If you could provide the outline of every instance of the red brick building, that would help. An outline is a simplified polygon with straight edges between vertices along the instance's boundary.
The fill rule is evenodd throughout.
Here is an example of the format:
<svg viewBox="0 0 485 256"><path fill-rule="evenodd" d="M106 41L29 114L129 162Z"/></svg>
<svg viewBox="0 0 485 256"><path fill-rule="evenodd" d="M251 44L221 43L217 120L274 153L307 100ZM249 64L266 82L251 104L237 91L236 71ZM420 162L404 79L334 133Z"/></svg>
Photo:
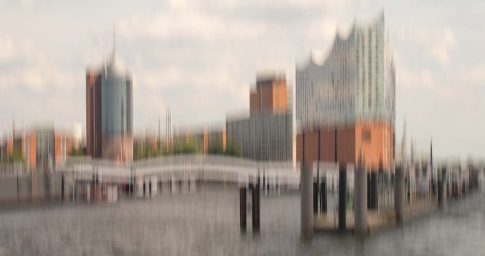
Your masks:
<svg viewBox="0 0 485 256"><path fill-rule="evenodd" d="M394 156L394 136L393 129L388 124L375 122L376 123L359 123L346 127L324 128L318 128L309 131L305 131L305 161L315 161L342 162L356 164L361 152L366 167L371 170L378 170L380 167L385 170L390 170ZM296 140L296 155L297 161L301 161L302 147L302 134L298 133ZM318 156L318 145L320 141L320 156Z"/></svg>

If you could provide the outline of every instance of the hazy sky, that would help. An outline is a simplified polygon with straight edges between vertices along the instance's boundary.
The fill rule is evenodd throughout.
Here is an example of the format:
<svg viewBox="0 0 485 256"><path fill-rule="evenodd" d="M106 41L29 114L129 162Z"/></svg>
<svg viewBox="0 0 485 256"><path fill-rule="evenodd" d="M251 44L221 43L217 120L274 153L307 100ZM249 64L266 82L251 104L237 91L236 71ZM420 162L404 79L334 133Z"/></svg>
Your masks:
<svg viewBox="0 0 485 256"><path fill-rule="evenodd" d="M19 125L30 125L40 121L50 120L58 127L70 129L75 122L85 126L85 71L87 66L98 65L111 53L113 27L116 27L118 55L134 78L134 129L138 132L157 128L159 116L164 127L164 110L171 105L174 124L182 126L212 123L224 124L226 113L249 110L248 93L258 71L271 70L285 70L290 83L294 84L294 67L307 61L312 50L318 50L325 56L334 40L336 30L348 33L354 20L371 21L384 9L387 27L396 65L397 85L397 136L400 143L404 118L406 118L408 139L413 137L419 150L427 150L432 136L435 153L439 156L483 157L485 141L485 28L485 1L370 1L264 0L136 1L103 1L95 0L73 1L18 1L0 0L0 133L10 129L13 117Z"/></svg>

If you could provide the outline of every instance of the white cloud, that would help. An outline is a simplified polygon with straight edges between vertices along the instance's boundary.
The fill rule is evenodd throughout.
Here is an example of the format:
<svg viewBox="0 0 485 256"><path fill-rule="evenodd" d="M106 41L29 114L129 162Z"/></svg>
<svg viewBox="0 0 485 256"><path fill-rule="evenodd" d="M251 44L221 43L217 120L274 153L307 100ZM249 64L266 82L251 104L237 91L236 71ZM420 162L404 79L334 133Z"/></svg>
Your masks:
<svg viewBox="0 0 485 256"><path fill-rule="evenodd" d="M396 76L398 83L398 89L402 88L411 89L420 89L418 90L426 89L429 91L435 88L436 84L435 83L435 79L430 71L426 69L418 70L408 69L406 66L400 65L396 72Z"/></svg>
<svg viewBox="0 0 485 256"><path fill-rule="evenodd" d="M14 57L15 53L15 49L10 36L6 35L0 35L0 63L9 61Z"/></svg>
<svg viewBox="0 0 485 256"><path fill-rule="evenodd" d="M11 36L7 35L0 36L0 63L4 68L0 70L0 89L27 87L35 91L43 90L48 87L59 88L72 88L79 75L75 70L68 70L53 63L51 59L46 57L46 54L40 50L35 48L32 44L18 40L14 40Z"/></svg>
<svg viewBox="0 0 485 256"><path fill-rule="evenodd" d="M431 51L432 56L440 63L443 64L448 64L449 62L450 56L450 52L453 48L455 45L455 38L454 34L451 30L447 29L444 29L441 33L437 40L435 40L435 44Z"/></svg>
<svg viewBox="0 0 485 256"><path fill-rule="evenodd" d="M459 79L463 86L478 86L485 87L485 63L481 63L483 64L479 64L471 66L466 67L462 67L458 69Z"/></svg>
<svg viewBox="0 0 485 256"><path fill-rule="evenodd" d="M395 28L393 32L400 43L404 43L408 46L414 46L410 49L416 50L430 57L439 64L445 65L450 63L450 55L456 46L455 34L452 29L446 26L414 26L406 24Z"/></svg>
<svg viewBox="0 0 485 256"><path fill-rule="evenodd" d="M131 39L135 38L138 39L143 38L160 40L189 39L196 40L199 42L214 43L222 38L237 39L243 39L256 38L264 33L266 28L260 24L245 20L231 20L221 16L209 14L200 9L195 5L190 5L182 1L172 1L168 10L163 10L155 15L143 16L136 15L126 19L122 19L119 23L118 28L121 35Z"/></svg>

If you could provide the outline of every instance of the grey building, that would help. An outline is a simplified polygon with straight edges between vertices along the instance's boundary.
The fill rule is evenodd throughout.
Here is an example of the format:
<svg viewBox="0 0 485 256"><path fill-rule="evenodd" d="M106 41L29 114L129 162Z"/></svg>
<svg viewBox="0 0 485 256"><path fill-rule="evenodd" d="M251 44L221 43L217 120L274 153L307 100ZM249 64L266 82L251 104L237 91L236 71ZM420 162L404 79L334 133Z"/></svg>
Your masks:
<svg viewBox="0 0 485 256"><path fill-rule="evenodd" d="M226 125L227 139L228 143L234 143L240 147L243 157L259 161L293 161L293 129L292 112L285 113L261 113L247 117L239 118L228 118Z"/></svg>

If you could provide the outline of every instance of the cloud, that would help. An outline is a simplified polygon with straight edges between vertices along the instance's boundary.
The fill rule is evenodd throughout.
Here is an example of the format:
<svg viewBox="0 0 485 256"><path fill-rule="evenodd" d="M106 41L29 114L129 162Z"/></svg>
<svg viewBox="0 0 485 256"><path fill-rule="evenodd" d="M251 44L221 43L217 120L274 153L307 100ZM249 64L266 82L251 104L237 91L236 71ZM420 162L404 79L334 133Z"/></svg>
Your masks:
<svg viewBox="0 0 485 256"><path fill-rule="evenodd" d="M431 53L435 60L442 64L448 64L449 62L450 57L450 52L453 48L455 45L455 38L454 34L451 30L447 29L444 29L439 36L438 39L433 42L435 45L431 48Z"/></svg>
<svg viewBox="0 0 485 256"><path fill-rule="evenodd" d="M474 86L485 87L485 63L480 63L482 64L477 64L472 66L462 67L458 68L459 79L464 86Z"/></svg>
<svg viewBox="0 0 485 256"><path fill-rule="evenodd" d="M187 39L196 40L200 43L213 43L222 38L237 39L245 39L256 38L265 32L265 27L253 22L246 20L229 20L222 16L212 15L201 10L192 5L180 4L172 4L168 10L164 10L154 15L144 16L133 16L129 18L121 20L118 25L118 29L121 35L131 39L135 38L138 39L143 38L161 40L170 40Z"/></svg>
<svg viewBox="0 0 485 256"><path fill-rule="evenodd" d="M0 63L10 62L15 55L15 50L11 37L7 35L0 35Z"/></svg>
<svg viewBox="0 0 485 256"><path fill-rule="evenodd" d="M419 26L414 26L410 24L406 24L404 25L398 26L392 31L400 44L401 43L411 47L407 50L413 50L414 54L419 53L435 61L435 63L442 65L446 65L450 63L450 56L456 45L455 34L451 28L446 26L438 26L434 25L430 26L423 25Z"/></svg>
<svg viewBox="0 0 485 256"><path fill-rule="evenodd" d="M414 69L410 69L403 65L398 65L399 69L396 70L396 76L398 83L398 89L404 88L409 90L410 89L417 89L421 90L425 89L429 91L436 88L436 84L435 79L433 75L430 70L424 69L418 70Z"/></svg>
<svg viewBox="0 0 485 256"><path fill-rule="evenodd" d="M18 87L26 87L36 91L43 90L47 88L72 88L73 84L78 78L79 74L74 70L64 68L51 60L44 52L39 49L35 48L33 44L18 40L14 40L8 35L4 35L0 37L0 64L2 67L0 70L0 88L4 89Z"/></svg>

